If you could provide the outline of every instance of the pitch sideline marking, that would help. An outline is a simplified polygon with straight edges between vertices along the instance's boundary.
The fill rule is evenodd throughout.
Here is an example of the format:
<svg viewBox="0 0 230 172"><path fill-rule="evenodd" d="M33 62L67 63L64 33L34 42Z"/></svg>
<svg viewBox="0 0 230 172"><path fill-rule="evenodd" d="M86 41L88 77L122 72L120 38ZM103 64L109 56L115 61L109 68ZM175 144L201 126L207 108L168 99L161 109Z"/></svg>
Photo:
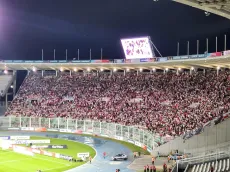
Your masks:
<svg viewBox="0 0 230 172"><path fill-rule="evenodd" d="M25 159L12 160L0 162L0 164L2 164L10 162L23 161L21 160L31 159L29 158L23 158Z"/></svg>
<svg viewBox="0 0 230 172"><path fill-rule="evenodd" d="M72 165L67 165L67 164L56 161L51 160L47 159L43 158L45 159L42 158L34 157L31 158L36 159L38 159L47 161L56 163L61 164L66 166L70 166Z"/></svg>

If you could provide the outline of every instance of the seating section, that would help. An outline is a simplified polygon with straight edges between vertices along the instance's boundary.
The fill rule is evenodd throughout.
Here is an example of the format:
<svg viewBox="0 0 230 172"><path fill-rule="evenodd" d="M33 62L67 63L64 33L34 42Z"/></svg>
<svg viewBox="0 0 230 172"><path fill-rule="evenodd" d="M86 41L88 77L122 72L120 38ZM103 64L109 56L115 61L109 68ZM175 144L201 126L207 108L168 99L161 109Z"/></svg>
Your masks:
<svg viewBox="0 0 230 172"><path fill-rule="evenodd" d="M148 73L139 73L139 75L130 72L125 75L117 72L112 75L104 73L99 73L99 75L92 73L84 75L81 73L73 73L71 77L68 73L61 73L57 76L48 76L42 77L39 73L35 74L30 74L26 79L20 90L8 109L5 115L15 115L43 117L59 117L83 119L89 119L120 123L124 125L135 125L144 127L161 135L165 135L176 136L195 129L216 118L222 117L223 114L229 111L230 103L228 95L230 86L230 79L229 72L220 72L218 76L213 72L209 71L205 76L203 73L195 73L191 75L187 73L182 73L178 75L174 73L156 73L152 74Z"/></svg>
<svg viewBox="0 0 230 172"><path fill-rule="evenodd" d="M215 161L210 162L206 162L201 164L192 165L188 170L190 172L210 172L212 166L214 168L214 172L229 172L230 169L229 166L230 161L229 158L225 158L227 159L222 159Z"/></svg>
<svg viewBox="0 0 230 172"><path fill-rule="evenodd" d="M12 84L10 82L12 81L12 77L14 76L11 75L0 75L0 95L3 96L4 96L5 92L9 85L10 84Z"/></svg>

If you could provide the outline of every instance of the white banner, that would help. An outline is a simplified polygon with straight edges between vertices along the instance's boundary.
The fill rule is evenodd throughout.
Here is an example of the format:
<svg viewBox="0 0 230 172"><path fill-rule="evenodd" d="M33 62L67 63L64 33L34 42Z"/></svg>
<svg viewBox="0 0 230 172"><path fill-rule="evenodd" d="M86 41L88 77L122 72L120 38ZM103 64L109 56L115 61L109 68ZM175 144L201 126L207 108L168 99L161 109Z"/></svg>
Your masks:
<svg viewBox="0 0 230 172"><path fill-rule="evenodd" d="M224 51L223 54L226 55L230 55L230 50L226 50L228 51Z"/></svg>
<svg viewBox="0 0 230 172"><path fill-rule="evenodd" d="M30 136L10 136L10 139L13 140L29 140L30 138Z"/></svg>
<svg viewBox="0 0 230 172"><path fill-rule="evenodd" d="M21 127L21 130L32 131L35 129L32 127Z"/></svg>
<svg viewBox="0 0 230 172"><path fill-rule="evenodd" d="M142 143L135 141L135 145L141 147L142 147Z"/></svg>
<svg viewBox="0 0 230 172"><path fill-rule="evenodd" d="M124 140L123 137L119 136L118 136L113 137L117 140Z"/></svg>
<svg viewBox="0 0 230 172"><path fill-rule="evenodd" d="M34 143L32 144L37 143L41 143L39 144L44 143L50 143L50 140L11 140L10 143L13 144L25 144Z"/></svg>
<svg viewBox="0 0 230 172"><path fill-rule="evenodd" d="M72 130L68 129L60 129L59 131L61 132L72 133Z"/></svg>
<svg viewBox="0 0 230 172"><path fill-rule="evenodd" d="M89 152L85 152L87 153L78 153L77 156L78 158L89 157Z"/></svg>

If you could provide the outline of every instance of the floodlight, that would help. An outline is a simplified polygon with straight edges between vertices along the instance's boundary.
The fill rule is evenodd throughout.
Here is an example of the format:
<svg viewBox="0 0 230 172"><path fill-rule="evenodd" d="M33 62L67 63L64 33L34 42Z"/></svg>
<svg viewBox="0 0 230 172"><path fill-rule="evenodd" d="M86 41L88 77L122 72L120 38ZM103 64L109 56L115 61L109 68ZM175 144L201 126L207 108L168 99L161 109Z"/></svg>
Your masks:
<svg viewBox="0 0 230 172"><path fill-rule="evenodd" d="M4 73L4 74L8 74L8 72L5 68Z"/></svg>
<svg viewBox="0 0 230 172"><path fill-rule="evenodd" d="M36 72L36 69L33 65L32 71L33 69L33 72Z"/></svg>
<svg viewBox="0 0 230 172"><path fill-rule="evenodd" d="M112 70L115 72L118 70L115 68Z"/></svg>

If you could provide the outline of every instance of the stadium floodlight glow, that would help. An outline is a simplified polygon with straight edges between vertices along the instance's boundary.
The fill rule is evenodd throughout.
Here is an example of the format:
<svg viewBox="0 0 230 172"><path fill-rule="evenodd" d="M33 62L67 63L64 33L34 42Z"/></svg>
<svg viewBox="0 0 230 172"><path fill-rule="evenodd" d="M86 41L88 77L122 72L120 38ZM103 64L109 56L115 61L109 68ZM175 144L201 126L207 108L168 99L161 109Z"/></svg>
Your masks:
<svg viewBox="0 0 230 172"><path fill-rule="evenodd" d="M168 71L170 69L167 68L164 70Z"/></svg>
<svg viewBox="0 0 230 172"><path fill-rule="evenodd" d="M128 72L131 70L128 68L125 70Z"/></svg>
<svg viewBox="0 0 230 172"><path fill-rule="evenodd" d="M115 72L118 70L115 68L112 70Z"/></svg>
<svg viewBox="0 0 230 172"><path fill-rule="evenodd" d="M33 69L33 72L36 72L36 69L33 65L32 71Z"/></svg>
<svg viewBox="0 0 230 172"><path fill-rule="evenodd" d="M13 88L13 85L11 85L10 88Z"/></svg>
<svg viewBox="0 0 230 172"><path fill-rule="evenodd" d="M87 68L87 71L90 72L90 68Z"/></svg>
<svg viewBox="0 0 230 172"><path fill-rule="evenodd" d="M62 67L61 66L60 70L62 73L64 71Z"/></svg>
<svg viewBox="0 0 230 172"><path fill-rule="evenodd" d="M156 71L155 67L154 69L153 67L152 71Z"/></svg>
<svg viewBox="0 0 230 172"><path fill-rule="evenodd" d="M4 74L8 74L8 70L5 69L4 72Z"/></svg>
<svg viewBox="0 0 230 172"><path fill-rule="evenodd" d="M74 68L74 72L78 71L76 70L78 69Z"/></svg>
<svg viewBox="0 0 230 172"><path fill-rule="evenodd" d="M100 70L101 72L105 70L103 69L102 67Z"/></svg>
<svg viewBox="0 0 230 172"><path fill-rule="evenodd" d="M191 70L194 70L194 67L191 67Z"/></svg>
<svg viewBox="0 0 230 172"><path fill-rule="evenodd" d="M219 67L218 65L217 70L220 70L220 66Z"/></svg>
<svg viewBox="0 0 230 172"><path fill-rule="evenodd" d="M178 70L181 71L181 68L179 66Z"/></svg>
<svg viewBox="0 0 230 172"><path fill-rule="evenodd" d="M142 68L139 69L141 73L143 70Z"/></svg>

